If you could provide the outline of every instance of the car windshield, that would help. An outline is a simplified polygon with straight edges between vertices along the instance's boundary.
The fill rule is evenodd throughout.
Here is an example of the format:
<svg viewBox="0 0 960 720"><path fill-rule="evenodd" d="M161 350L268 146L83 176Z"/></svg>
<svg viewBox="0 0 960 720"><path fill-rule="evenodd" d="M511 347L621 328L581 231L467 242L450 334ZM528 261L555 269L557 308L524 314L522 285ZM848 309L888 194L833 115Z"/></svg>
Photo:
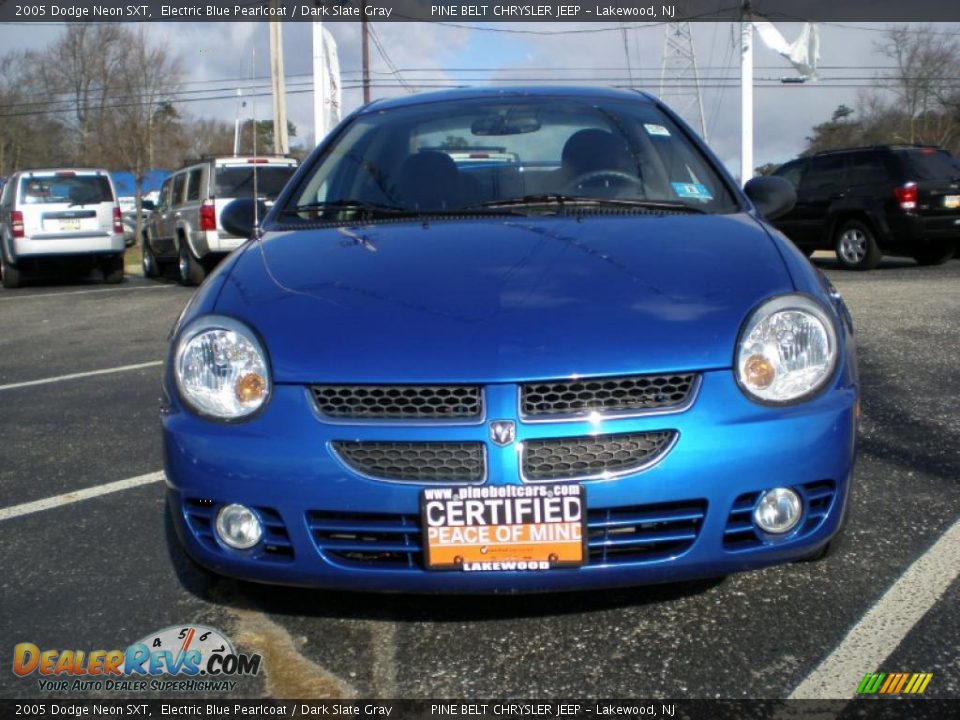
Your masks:
<svg viewBox="0 0 960 720"><path fill-rule="evenodd" d="M254 178L254 167L257 172L256 182L258 195L267 199L275 200L297 168L289 166L250 165L217 167L215 196L226 198L251 197L253 192Z"/></svg>
<svg viewBox="0 0 960 720"><path fill-rule="evenodd" d="M21 178L20 187L21 201L26 204L67 204L74 205L95 204L114 200L109 180L104 175L88 175L82 176L66 174L54 176L29 176Z"/></svg>
<svg viewBox="0 0 960 720"><path fill-rule="evenodd" d="M678 126L652 104L640 98L499 97L431 102L359 115L331 145L300 184L283 212L286 217L333 221L352 218L359 212L371 215L413 213L450 214L506 208L516 212L574 204L578 209L607 206L670 209L682 212L733 212L739 204L713 166Z"/></svg>

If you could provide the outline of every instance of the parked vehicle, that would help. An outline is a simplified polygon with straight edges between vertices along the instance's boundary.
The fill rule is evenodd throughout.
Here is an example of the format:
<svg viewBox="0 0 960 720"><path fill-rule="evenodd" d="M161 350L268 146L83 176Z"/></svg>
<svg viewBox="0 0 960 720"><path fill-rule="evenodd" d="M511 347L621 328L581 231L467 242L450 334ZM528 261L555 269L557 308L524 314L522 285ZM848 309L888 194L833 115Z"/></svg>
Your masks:
<svg viewBox="0 0 960 720"><path fill-rule="evenodd" d="M892 145L830 151L787 163L774 174L790 181L797 190L797 203L791 212L777 219L775 225L808 254L820 249L834 249L841 265L854 271L876 268L884 254L914 257L921 265L941 264L952 257L960 237L960 163L944 150L932 146Z"/></svg>
<svg viewBox="0 0 960 720"><path fill-rule="evenodd" d="M428 592L511 592L584 589L714 576L823 554L842 524L854 461L859 390L850 315L827 279L766 220L791 207L794 190L781 178L755 178L741 192L695 133L651 95L604 89L512 88L464 90L379 101L360 109L314 151L262 222L262 234L235 253L201 287L173 330L163 380L162 423L171 526L193 559L218 573L265 582L362 590ZM494 141L505 149L496 163L460 163L438 148L449 135L459 138L455 152ZM256 204L239 199L223 210L222 223L235 236L251 233Z"/></svg>
<svg viewBox="0 0 960 720"><path fill-rule="evenodd" d="M270 206L298 166L296 159L281 157L226 157L207 159L184 168L170 175L161 186L156 209L151 213L141 240L144 276L156 277L169 265L176 263L180 282L185 285L198 285L220 260L243 243L246 239L232 235L223 228L220 218L223 207L235 198L253 197L255 187L258 198Z"/></svg>
<svg viewBox="0 0 960 720"><path fill-rule="evenodd" d="M45 169L16 172L11 176L0 194L0 265L4 287L18 287L28 274L49 268L53 264L69 264L73 269L88 272L95 267L101 269L107 283L120 283L124 276L123 253L125 247L120 210L109 173L99 169Z"/></svg>

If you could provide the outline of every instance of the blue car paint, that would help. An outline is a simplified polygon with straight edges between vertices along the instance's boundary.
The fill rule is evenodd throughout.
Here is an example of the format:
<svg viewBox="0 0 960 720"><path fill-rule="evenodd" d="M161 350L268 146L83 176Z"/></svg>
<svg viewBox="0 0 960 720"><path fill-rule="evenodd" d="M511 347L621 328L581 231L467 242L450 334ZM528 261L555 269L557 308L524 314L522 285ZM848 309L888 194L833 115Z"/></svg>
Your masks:
<svg viewBox="0 0 960 720"><path fill-rule="evenodd" d="M727 215L620 215L438 219L273 234L244 246L203 285L173 331L202 315L215 312L244 320L264 339L275 384L269 403L254 419L236 424L198 419L178 398L168 362L165 374L164 455L174 527L188 552L203 565L223 574L265 582L360 590L415 592L520 592L610 587L712 576L784 562L810 554L827 543L839 527L849 493L855 454L858 388L853 337L846 308L793 245L756 215L747 199L738 193L745 212ZM364 479L334 458L328 443L339 440L438 440L435 428L321 422L306 385L318 382L480 382L486 386L487 418L516 420L517 440L668 429L680 435L675 447L655 466L623 478L585 482L588 510L703 500L707 509L695 542L678 555L647 561L603 564L541 572L441 572L412 567L382 569L341 562L319 551L307 528L309 510L418 515L421 485ZM811 296L836 320L840 358L831 380L814 398L792 405L771 408L749 400L737 386L732 367L738 333L749 313L766 299L792 290ZM702 381L694 404L684 412L594 421L527 423L519 419L517 381L661 372L701 372ZM776 486L804 487L827 479L833 488L819 522L739 550L723 545L733 507L741 496ZM283 528L291 557L269 558L259 549L232 552L187 523L187 501L237 502L263 510L263 519ZM486 424L446 425L441 439L486 442L492 483L520 483L516 453L490 444ZM418 100L376 102L366 113Z"/></svg>

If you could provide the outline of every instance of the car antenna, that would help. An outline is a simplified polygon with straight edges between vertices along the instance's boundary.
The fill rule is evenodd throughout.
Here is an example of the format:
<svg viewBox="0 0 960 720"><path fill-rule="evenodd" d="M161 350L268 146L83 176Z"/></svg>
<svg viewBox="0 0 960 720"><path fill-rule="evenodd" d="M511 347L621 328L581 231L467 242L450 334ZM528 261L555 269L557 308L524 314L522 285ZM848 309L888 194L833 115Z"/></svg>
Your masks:
<svg viewBox="0 0 960 720"><path fill-rule="evenodd" d="M258 197L258 163L253 162L253 201L254 223L253 228L254 236L259 243L261 236ZM252 129L253 137L252 141L253 157L257 158L257 139L258 131L256 113L256 95L254 92L251 99ZM255 67L255 46L251 50L251 83L253 83Z"/></svg>

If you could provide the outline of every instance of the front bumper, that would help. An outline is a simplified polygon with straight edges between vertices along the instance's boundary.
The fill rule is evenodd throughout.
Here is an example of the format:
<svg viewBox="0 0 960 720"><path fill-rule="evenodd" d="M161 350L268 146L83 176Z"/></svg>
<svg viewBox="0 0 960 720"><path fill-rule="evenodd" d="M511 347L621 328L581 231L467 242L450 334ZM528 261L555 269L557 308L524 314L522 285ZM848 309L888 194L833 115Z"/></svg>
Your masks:
<svg viewBox="0 0 960 720"><path fill-rule="evenodd" d="M683 412L594 422L522 423L517 416L516 384L486 385L487 418L517 420L517 440L609 433L675 430L680 436L670 452L651 468L615 479L584 481L590 529L590 561L581 568L506 572L427 571L422 568L418 514L421 484L366 479L352 472L332 456L328 444L335 440L438 440L436 427L328 424L320 420L306 386L279 385L264 412L248 422L231 425L203 421L181 407L176 397L170 397L163 416L165 465L174 526L182 543L197 561L218 573L261 582L371 591L481 593L568 590L635 585L720 575L798 559L823 546L837 532L848 496L855 454L857 388L850 368L843 362L830 388L809 402L782 408L763 407L747 400L736 386L730 370L703 372L698 398ZM603 551L614 537L607 532L619 516L688 515L700 513L692 538L659 554L617 555ZM405 531L390 536L410 550L384 554L385 562L356 562L328 548L317 529L331 515L350 523L359 538L365 523L401 525ZM779 486L795 487L804 498L805 516L796 530L777 540L757 536L749 527L751 505L760 491ZM218 543L211 530L216 508L233 501L255 508L268 529L266 542L248 552L233 551ZM520 483L515 452L490 444L487 424L444 426L442 439L486 442L491 471L488 484Z"/></svg>

